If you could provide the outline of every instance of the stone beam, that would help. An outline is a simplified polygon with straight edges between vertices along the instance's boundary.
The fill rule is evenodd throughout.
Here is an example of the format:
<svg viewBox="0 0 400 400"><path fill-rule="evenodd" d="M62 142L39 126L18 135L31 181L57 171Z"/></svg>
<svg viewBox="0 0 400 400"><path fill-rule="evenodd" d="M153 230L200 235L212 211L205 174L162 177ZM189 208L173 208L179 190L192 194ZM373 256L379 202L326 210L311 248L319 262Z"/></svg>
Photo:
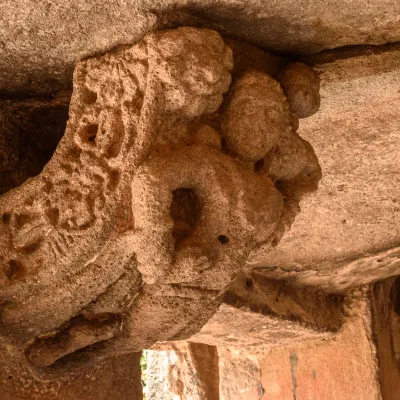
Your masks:
<svg viewBox="0 0 400 400"><path fill-rule="evenodd" d="M381 44L400 40L400 29L399 24L400 6L398 0L382 0L375 2L360 0L332 0L325 4L318 0L308 0L269 2L257 0L221 0L217 2L213 0L138 0L127 2L120 0L104 3L98 0L87 0L83 2L72 0L53 0L48 3L28 0L3 1L0 20L0 91L15 93L50 93L70 86L75 63L83 58L102 53L119 45L138 41L147 33L156 29L188 25L216 29L231 37L249 41L272 51L309 54L326 49L352 45ZM72 41L70 32L74 32Z"/></svg>
<svg viewBox="0 0 400 400"><path fill-rule="evenodd" d="M255 277L262 277L283 282L290 281L294 286L301 287L313 287L317 290L329 293L345 293L354 288L358 287L400 274L400 248L396 247L391 249L351 260L347 260L339 262L319 265L319 269L295 270L286 269L282 267L274 266L262 266L256 267L246 274Z"/></svg>
<svg viewBox="0 0 400 400"><path fill-rule="evenodd" d="M245 342L230 342L221 340L215 330L215 340L214 361L218 362L219 400L256 400L263 399L280 400L297 399L318 400L331 398L336 399L353 399L378 400L382 399L393 400L398 396L398 355L395 350L388 352L391 346L387 328L388 316L392 313L393 307L387 303L387 287L375 291L377 298L371 301L370 297L372 288L365 287L360 290L353 291L346 306L346 318L340 330L327 336L322 334L300 340L270 340L274 330L270 324L263 331L245 312L240 320L242 325L249 321L254 330L243 337L254 335L263 336L266 340L252 346ZM195 399L202 400L197 394L195 380L197 370L184 346L180 344L179 355L172 345L161 352L159 362L163 364L164 392L169 400L179 393L175 389L184 383L185 392L179 392L181 400ZM226 319L226 331L235 335L235 329L229 329L236 319ZM150 381L146 391L152 396L157 388ZM374 320L376 316L379 329L375 330ZM396 319L391 317L392 325L396 323ZM212 329L211 320L203 329L208 326ZM375 336L378 332L378 346L375 340ZM214 382L211 376L210 382Z"/></svg>

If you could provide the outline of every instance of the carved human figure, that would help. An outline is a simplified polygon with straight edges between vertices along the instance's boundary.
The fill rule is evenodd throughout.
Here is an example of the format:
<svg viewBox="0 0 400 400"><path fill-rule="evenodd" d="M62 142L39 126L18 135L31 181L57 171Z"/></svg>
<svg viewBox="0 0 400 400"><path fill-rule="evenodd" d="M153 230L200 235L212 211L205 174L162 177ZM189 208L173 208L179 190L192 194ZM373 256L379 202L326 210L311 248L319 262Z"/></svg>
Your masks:
<svg viewBox="0 0 400 400"><path fill-rule="evenodd" d="M279 83L261 69L231 75L233 64L232 51L217 32L202 29L181 28L148 35L137 44L78 63L74 75L74 86L67 129L53 157L41 174L0 197L0 259L3 275L0 285L1 335L22 359L26 357L43 375L74 362L74 351L84 348L93 357L105 357L108 353L138 351L158 341L188 337L199 329L215 311L225 288L242 268L252 249L276 245L298 211L298 202L303 194L316 188L321 172L313 150L296 132L297 119Z"/></svg>

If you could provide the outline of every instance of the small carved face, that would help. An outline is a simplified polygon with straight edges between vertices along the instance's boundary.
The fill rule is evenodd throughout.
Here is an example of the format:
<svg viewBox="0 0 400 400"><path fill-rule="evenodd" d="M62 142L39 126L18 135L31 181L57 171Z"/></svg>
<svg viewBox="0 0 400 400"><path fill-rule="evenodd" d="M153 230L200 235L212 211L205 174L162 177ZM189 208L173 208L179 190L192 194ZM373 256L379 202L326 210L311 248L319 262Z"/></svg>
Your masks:
<svg viewBox="0 0 400 400"><path fill-rule="evenodd" d="M222 103L223 95L229 88L231 80L230 72L233 66L232 52L224 43L221 37L213 31L203 30L200 35L199 30L189 28L179 29L165 33L157 45L161 58L158 65L156 73L163 86L167 111L179 111L190 117L215 112Z"/></svg>
<svg viewBox="0 0 400 400"><path fill-rule="evenodd" d="M279 75L279 78L284 91L288 99L291 111L299 118L303 118L308 117L318 111L320 104L320 97L319 93L320 85L320 80L316 72L308 66L302 63L297 62L288 65Z"/></svg>
<svg viewBox="0 0 400 400"><path fill-rule="evenodd" d="M290 115L288 109L288 105L279 84L272 78L265 74L252 71L248 73L236 82L232 90L228 104L224 114L222 126L224 136L230 149L236 153L244 160L255 162L265 156L277 143L282 133L290 129Z"/></svg>

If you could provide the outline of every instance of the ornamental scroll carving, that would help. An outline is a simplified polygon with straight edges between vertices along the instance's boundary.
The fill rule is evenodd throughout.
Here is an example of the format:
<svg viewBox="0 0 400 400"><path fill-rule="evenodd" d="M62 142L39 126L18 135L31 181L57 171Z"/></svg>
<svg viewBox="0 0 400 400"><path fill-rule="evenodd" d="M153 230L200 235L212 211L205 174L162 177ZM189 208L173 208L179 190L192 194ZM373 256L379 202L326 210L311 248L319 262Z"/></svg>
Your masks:
<svg viewBox="0 0 400 400"><path fill-rule="evenodd" d="M74 86L66 131L55 153L40 175L0 197L0 264L1 339L39 369L46 370L74 361L75 352L94 358L117 352L139 351L158 341L185 338L198 331L218 307L224 289L240 271L253 249L274 247L294 220L302 196L316 189L322 171L311 146L297 134L298 118L312 115L319 108L319 80L315 72L301 63L288 64L281 59L239 42L224 39L215 31L189 27L150 34L138 43L76 64Z"/></svg>

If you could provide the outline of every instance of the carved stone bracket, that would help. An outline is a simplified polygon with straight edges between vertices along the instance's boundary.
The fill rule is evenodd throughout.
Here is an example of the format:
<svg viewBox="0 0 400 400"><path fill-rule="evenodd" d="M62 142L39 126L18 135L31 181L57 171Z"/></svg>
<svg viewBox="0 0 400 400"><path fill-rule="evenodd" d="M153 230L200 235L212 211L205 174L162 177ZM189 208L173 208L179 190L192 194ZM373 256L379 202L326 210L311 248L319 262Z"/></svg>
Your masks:
<svg viewBox="0 0 400 400"><path fill-rule="evenodd" d="M76 64L74 86L67 129L55 153L40 175L9 191L0 198L0 264L1 339L39 368L73 362L76 350L86 348L87 354L100 357L115 352L139 351L157 341L182 339L196 333L215 311L226 287L243 267L250 252L256 248L275 246L299 212L299 201L303 195L316 189L321 171L312 147L297 134L298 119L313 114L319 107L319 81L316 73L302 63L287 64L282 60L243 43L222 39L218 32L202 29L181 28L150 34L138 43Z"/></svg>

